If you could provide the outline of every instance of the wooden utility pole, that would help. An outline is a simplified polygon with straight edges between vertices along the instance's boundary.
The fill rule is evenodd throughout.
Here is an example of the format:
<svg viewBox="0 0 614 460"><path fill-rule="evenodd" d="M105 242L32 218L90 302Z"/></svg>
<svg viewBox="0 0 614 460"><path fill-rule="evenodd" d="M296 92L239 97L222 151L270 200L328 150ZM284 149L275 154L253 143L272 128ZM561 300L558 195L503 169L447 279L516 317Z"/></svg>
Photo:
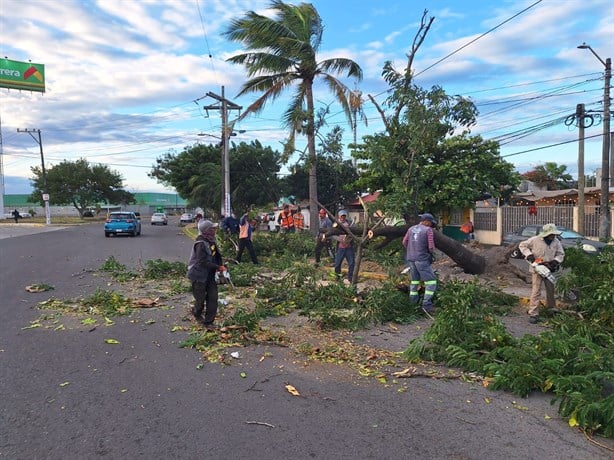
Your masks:
<svg viewBox="0 0 614 460"><path fill-rule="evenodd" d="M221 96L211 92L207 92L206 96L210 97L218 101L219 104L203 107L206 109L221 110L222 126L221 140L222 148L222 156L221 165L222 173L221 210L221 214L227 217L231 214L230 189L229 154L229 139L232 134L233 125L228 123L228 110L241 110L242 107L226 99L224 93L224 85L221 88Z"/></svg>
<svg viewBox="0 0 614 460"><path fill-rule="evenodd" d="M46 225L51 224L50 215L49 196L47 188L47 180L46 173L43 150L41 131L40 129L22 129L17 128L17 133L27 133L38 143L40 151L43 185L42 196L45 206ZM38 138L34 137L33 133L38 133Z"/></svg>
<svg viewBox="0 0 614 460"><path fill-rule="evenodd" d="M579 130L578 147L578 199L577 203L578 207L578 220L577 231L583 235L585 232L585 185L584 162L585 152L584 154L585 108L584 104L577 104L576 111L576 119Z"/></svg>

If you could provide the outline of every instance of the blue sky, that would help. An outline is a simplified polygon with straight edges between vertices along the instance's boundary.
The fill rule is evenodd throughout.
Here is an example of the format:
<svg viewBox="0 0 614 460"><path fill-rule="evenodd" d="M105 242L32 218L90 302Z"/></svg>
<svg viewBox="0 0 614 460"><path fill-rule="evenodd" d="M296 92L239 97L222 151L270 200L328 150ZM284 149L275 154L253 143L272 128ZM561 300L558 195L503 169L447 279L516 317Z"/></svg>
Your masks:
<svg viewBox="0 0 614 460"><path fill-rule="evenodd" d="M43 94L0 89L0 107L5 193L29 193L30 166L40 165L39 148L32 138L16 129L41 129L47 168L66 159L87 158L90 162L103 163L122 174L126 188L136 192L169 191L146 175L159 156L198 142L218 142L213 136L198 137L200 132L217 136L221 129L220 113L202 108L217 101L202 96L209 92L220 94L224 85L226 98L246 108L256 96L235 97L245 79L244 69L225 60L239 49L220 35L231 19L251 10L265 13L269 0L102 0L98 1L46 0L0 0L0 56L45 64L47 92ZM363 67L364 79L356 88L382 103L387 86L380 76L383 64L390 59L401 71L424 9L436 19L414 62L417 83L423 86L441 85L448 93L471 97L481 113L472 132L488 139L502 139L501 154L522 172L551 160L566 165L572 174L576 174L578 129L563 122L581 102L596 113L603 111L603 65L588 51L576 47L586 41L604 60L614 55L614 3L609 0L452 1L386 0L313 0L326 26L319 57L349 57ZM258 115L248 117L234 127L246 131L232 139L237 142L256 139L279 150L286 134L280 121L285 99L280 99ZM601 125L599 119L586 132L585 165L587 175L601 165ZM376 108L367 101L364 108L370 123L358 127L358 136L383 130ZM354 137L338 107L332 105L328 125L344 127L346 144ZM319 86L315 97L321 106L330 104L334 98ZM352 89L356 82L345 81Z"/></svg>

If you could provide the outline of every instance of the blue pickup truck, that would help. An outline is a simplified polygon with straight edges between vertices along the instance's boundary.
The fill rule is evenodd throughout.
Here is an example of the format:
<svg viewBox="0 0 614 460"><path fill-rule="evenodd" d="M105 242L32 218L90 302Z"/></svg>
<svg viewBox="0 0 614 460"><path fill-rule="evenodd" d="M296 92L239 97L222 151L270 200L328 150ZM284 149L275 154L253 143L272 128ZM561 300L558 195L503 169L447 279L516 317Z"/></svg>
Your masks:
<svg viewBox="0 0 614 460"><path fill-rule="evenodd" d="M112 212L107 219L104 226L105 237L109 237L112 233L113 235L126 234L132 236L136 236L141 234L141 222L137 215L133 212Z"/></svg>

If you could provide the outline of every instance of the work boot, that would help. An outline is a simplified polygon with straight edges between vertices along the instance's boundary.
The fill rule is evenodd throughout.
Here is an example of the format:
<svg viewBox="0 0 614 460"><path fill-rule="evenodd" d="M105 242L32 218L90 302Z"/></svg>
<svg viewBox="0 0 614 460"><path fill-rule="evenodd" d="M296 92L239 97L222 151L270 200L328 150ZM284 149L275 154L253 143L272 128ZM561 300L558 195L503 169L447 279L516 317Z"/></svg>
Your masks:
<svg viewBox="0 0 614 460"><path fill-rule="evenodd" d="M529 319L529 323L532 324L537 324L543 321L539 316L531 316Z"/></svg>
<svg viewBox="0 0 614 460"><path fill-rule="evenodd" d="M202 316L202 312L200 313L198 313L196 309L193 307L191 311L192 314L196 322L201 325L204 325L204 319Z"/></svg>

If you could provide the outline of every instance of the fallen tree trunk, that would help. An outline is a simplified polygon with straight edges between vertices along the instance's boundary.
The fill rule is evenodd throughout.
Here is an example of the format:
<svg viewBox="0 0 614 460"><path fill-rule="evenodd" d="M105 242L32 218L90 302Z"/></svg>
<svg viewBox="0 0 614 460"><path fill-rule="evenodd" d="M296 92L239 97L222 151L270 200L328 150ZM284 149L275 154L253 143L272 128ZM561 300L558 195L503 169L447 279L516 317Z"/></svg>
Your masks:
<svg viewBox="0 0 614 460"><path fill-rule="evenodd" d="M434 232L436 248L446 254L467 273L476 275L484 273L486 266L486 262L483 256L476 254L459 242L436 230ZM384 241L376 247L380 249L388 245L394 241L404 236L408 229L409 225L403 226L389 226L376 228L371 230L372 238L383 237ZM344 234L345 232L338 227L330 229L320 229L321 233L331 236ZM350 229L355 238L360 238L364 230L362 226L351 226Z"/></svg>

